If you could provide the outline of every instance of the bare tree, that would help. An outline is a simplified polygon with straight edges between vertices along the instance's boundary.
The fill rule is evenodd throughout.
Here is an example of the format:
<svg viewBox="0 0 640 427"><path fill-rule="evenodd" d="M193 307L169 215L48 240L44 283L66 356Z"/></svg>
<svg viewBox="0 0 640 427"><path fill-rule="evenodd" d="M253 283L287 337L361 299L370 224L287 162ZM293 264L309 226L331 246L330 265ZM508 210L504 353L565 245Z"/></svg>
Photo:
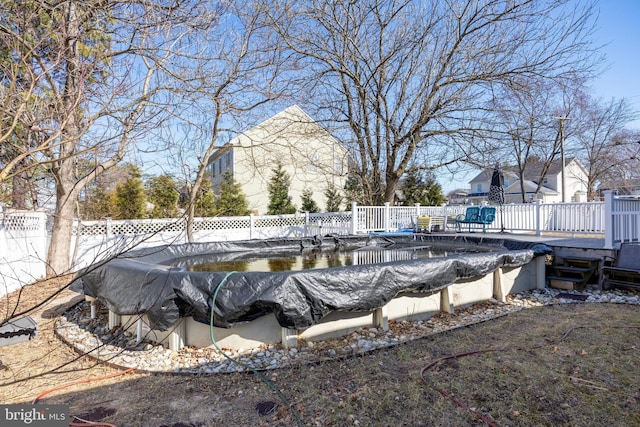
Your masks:
<svg viewBox="0 0 640 427"><path fill-rule="evenodd" d="M592 5L565 1L414 1L372 0L357 2L312 1L305 2L278 2L272 9L273 26L297 56L304 91L317 106L317 115L344 125L335 133L350 146L365 197L371 203L392 201L399 179L418 153L423 153L432 168L483 155L482 143L491 131L482 120L491 91L516 79L542 77L559 81L589 71L594 64L594 52L588 38L592 30Z"/></svg>
<svg viewBox="0 0 640 427"><path fill-rule="evenodd" d="M618 100L613 99L608 102L582 94L579 98L578 108L575 114L577 123L575 136L576 146L587 170L587 188L589 201L599 199L596 189L597 185L605 180L612 182L620 182L620 179L637 169L637 159L640 152L640 138L625 128L636 116L624 99Z"/></svg>
<svg viewBox="0 0 640 427"><path fill-rule="evenodd" d="M43 59L36 53L47 48L46 38L47 30L41 24L36 8L23 5L19 2L3 4L4 13L0 26L0 74L1 78L0 89L0 182L7 184L10 180L11 207L15 209L37 208L37 202L32 202L30 207L27 201L27 193L33 198L33 176L38 168L37 161L29 154L42 148L46 143L34 129L38 128L39 121L47 122L51 117L46 106L37 90L41 77L31 66L32 61L40 59L50 68L59 62L56 54L50 53ZM32 38L25 38L28 33Z"/></svg>
<svg viewBox="0 0 640 427"><path fill-rule="evenodd" d="M180 69L187 83L183 90L175 93L188 108L172 118L185 132L179 143L172 141L169 148L172 157L177 160L185 176L189 201L187 211L187 240L193 243L193 223L196 199L205 180L210 157L228 135L234 134L251 112L280 97L282 92L277 80L283 65L281 51L265 25L265 11L259 3L249 1L231 2L224 10L219 11L221 24L206 31L200 32L192 47L199 55L197 65Z"/></svg>
<svg viewBox="0 0 640 427"><path fill-rule="evenodd" d="M491 118L495 132L496 141L492 144L499 148L492 151L496 161L506 165L519 176L521 202L526 202L526 183L532 172L536 175L533 181L537 182L536 194L540 191L547 173L553 162L557 160L563 147L557 119L560 115L568 116L571 104L572 94L565 95L569 89L565 87L560 87L550 80L522 78L502 87L495 93L490 107L492 111ZM564 139L568 132L563 127Z"/></svg>
<svg viewBox="0 0 640 427"><path fill-rule="evenodd" d="M13 68L23 68L21 75L30 75L30 97L25 97L25 87L8 85L7 99L20 100L3 122L9 124L3 128L2 136L14 134L19 125L28 130L34 143L22 143L14 156L2 164L0 180L17 173L16 166L24 159L33 159L32 164L43 164L55 180L56 198L53 232L48 257L48 275L61 274L69 270L70 240L78 195L85 186L106 170L119 163L138 142L152 139L161 131L163 123L182 107L172 95L191 84L180 71L198 67L201 54L192 43L202 33L219 24L222 4L210 2L188 2L171 4L133 1L65 1L53 3L42 0L35 2L15 2L9 11L17 23L24 16L39 20L41 26L21 27L11 26L3 27L3 35L11 41L7 44L24 46L12 51ZM78 169L77 164L80 157L91 160L93 167ZM23 110L31 110L37 114L25 115ZM46 32L34 28L47 28Z"/></svg>

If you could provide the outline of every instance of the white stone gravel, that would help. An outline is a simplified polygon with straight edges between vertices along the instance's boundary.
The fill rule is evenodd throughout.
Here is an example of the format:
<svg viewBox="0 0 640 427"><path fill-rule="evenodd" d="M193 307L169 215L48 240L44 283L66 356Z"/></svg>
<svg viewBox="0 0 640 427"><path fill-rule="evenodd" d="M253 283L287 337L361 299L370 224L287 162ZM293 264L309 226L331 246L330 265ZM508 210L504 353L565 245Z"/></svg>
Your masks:
<svg viewBox="0 0 640 427"><path fill-rule="evenodd" d="M412 321L390 322L390 329L385 331L374 328L363 328L339 339L305 343L302 347L287 349L279 345L271 345L240 351L225 350L225 355L214 348L198 348L186 347L177 352L172 351L161 345L145 341L136 344L136 337L120 328L109 330L106 326L106 312L100 312L96 319L90 319L89 303L85 302L77 305L66 313L57 324L56 332L66 342L81 352L86 352L92 357L118 366L152 372L198 374L211 374L280 368L298 364L362 353L395 345L429 335L489 320L524 308L561 303L582 303L577 300L557 297L562 293L588 296L585 302L640 305L640 297L637 293L620 290L599 291L588 286L584 291L563 291L550 288L507 296L507 302L500 302L494 299L465 308L456 308L455 315L439 315L423 321Z"/></svg>

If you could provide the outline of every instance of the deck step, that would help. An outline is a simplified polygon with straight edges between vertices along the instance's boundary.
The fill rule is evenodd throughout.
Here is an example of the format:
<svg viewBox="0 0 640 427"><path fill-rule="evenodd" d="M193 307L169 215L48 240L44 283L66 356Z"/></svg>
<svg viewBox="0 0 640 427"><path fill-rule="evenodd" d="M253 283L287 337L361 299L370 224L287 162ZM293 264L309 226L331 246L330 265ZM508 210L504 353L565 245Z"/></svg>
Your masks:
<svg viewBox="0 0 640 427"><path fill-rule="evenodd" d="M568 265L557 265L553 267L555 271L559 271L573 273L581 274L586 273L590 273L594 271L592 268L587 267L583 267Z"/></svg>
<svg viewBox="0 0 640 427"><path fill-rule="evenodd" d="M583 290L586 284L586 280L582 278L569 277L557 276L546 276L549 282L549 286L556 289L571 290Z"/></svg>
<svg viewBox="0 0 640 427"><path fill-rule="evenodd" d="M598 262L601 260L598 258L592 257L572 256L571 255L567 256L561 257L566 260L586 261L594 261Z"/></svg>
<svg viewBox="0 0 640 427"><path fill-rule="evenodd" d="M567 256L562 258L562 261L557 265L565 265L570 266L590 268L597 269L601 261L601 260L597 258L574 256Z"/></svg>
<svg viewBox="0 0 640 427"><path fill-rule="evenodd" d="M600 259L591 257L573 256L556 257L550 271L551 274L547 276L548 282L550 287L558 289L571 290L581 290L585 288L586 284L593 281L596 277L596 273L600 264Z"/></svg>

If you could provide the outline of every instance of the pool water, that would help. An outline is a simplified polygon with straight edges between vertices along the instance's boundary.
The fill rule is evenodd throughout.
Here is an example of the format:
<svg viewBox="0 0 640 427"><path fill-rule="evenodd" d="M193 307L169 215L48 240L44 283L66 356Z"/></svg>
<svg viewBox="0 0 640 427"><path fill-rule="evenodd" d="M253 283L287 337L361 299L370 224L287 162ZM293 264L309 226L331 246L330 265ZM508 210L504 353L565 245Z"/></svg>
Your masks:
<svg viewBox="0 0 640 427"><path fill-rule="evenodd" d="M316 249L297 253L278 253L267 256L248 255L244 254L237 259L218 261L213 261L194 259L187 261L185 267L187 271L202 272L222 272L227 271L262 272L297 271L359 265L376 264L388 262L444 257L457 253L486 252L477 248L461 247L442 247L430 245L431 246L410 246L398 248L387 248L371 246L362 248L340 249L333 248L329 250Z"/></svg>

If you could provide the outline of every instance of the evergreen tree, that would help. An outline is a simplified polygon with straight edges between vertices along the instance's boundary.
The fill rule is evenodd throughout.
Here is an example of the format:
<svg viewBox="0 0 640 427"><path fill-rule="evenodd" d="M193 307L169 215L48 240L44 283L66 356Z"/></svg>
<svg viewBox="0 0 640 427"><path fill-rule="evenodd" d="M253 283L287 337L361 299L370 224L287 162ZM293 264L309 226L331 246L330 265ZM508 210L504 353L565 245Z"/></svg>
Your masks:
<svg viewBox="0 0 640 427"><path fill-rule="evenodd" d="M417 169L412 168L408 170L402 186L402 190L404 198L404 204L407 206L416 205L414 204L418 203L422 204L424 186L422 182L421 177Z"/></svg>
<svg viewBox="0 0 640 427"><path fill-rule="evenodd" d="M147 181L147 198L154 206L150 216L153 218L171 218L177 216L177 205L179 197L179 193L177 189L175 180L169 175L164 174L156 177L153 177Z"/></svg>
<svg viewBox="0 0 640 427"><path fill-rule="evenodd" d="M418 203L424 206L438 206L445 202L446 198L442 193L442 188L435 180L432 174L425 174L414 168L408 171L403 185L404 203L408 206Z"/></svg>
<svg viewBox="0 0 640 427"><path fill-rule="evenodd" d="M205 178L203 181L198 193L195 204L195 216L200 217L211 217L216 216L215 198L210 179Z"/></svg>
<svg viewBox="0 0 640 427"><path fill-rule="evenodd" d="M118 184L122 184L130 177L130 165L127 163L115 166L101 174L92 182L87 185L80 194L78 202L81 217L86 220L99 220L106 217L114 218L118 216L118 209L116 205L116 189ZM90 173L94 163L80 158L77 166L79 173L84 174Z"/></svg>
<svg viewBox="0 0 640 427"><path fill-rule="evenodd" d="M349 173L346 181L344 186L345 200L347 205L347 209L350 209L350 205L354 202L360 205L365 204L365 198L362 183L360 177L352 173Z"/></svg>
<svg viewBox="0 0 640 427"><path fill-rule="evenodd" d="M117 185L115 193L116 219L142 219L147 217L146 212L146 198L140 172L138 168L133 165L128 165L128 177L126 181Z"/></svg>
<svg viewBox="0 0 640 427"><path fill-rule="evenodd" d="M303 212L316 213L320 211L319 207L312 197L314 192L308 188L304 188L303 192L301 197L302 205L299 212Z"/></svg>
<svg viewBox="0 0 640 427"><path fill-rule="evenodd" d="M338 189L333 183L330 183L325 191L326 203L326 212L336 212L340 211L340 207L342 203L343 198Z"/></svg>
<svg viewBox="0 0 640 427"><path fill-rule="evenodd" d="M446 202L446 198L442 191L442 186L436 181L434 176L431 173L426 180L427 195L425 201L425 206L440 206Z"/></svg>
<svg viewBox="0 0 640 427"><path fill-rule="evenodd" d="M109 191L107 187L102 181L97 181L90 195L85 202L80 204L81 213L83 218L87 220L98 220L107 217L112 217L117 216L118 208L116 204L116 194L115 189Z"/></svg>
<svg viewBox="0 0 640 427"><path fill-rule="evenodd" d="M245 195L242 191L240 184L236 183L229 170L223 173L223 181L220 187L220 193L218 197L215 201L215 207L218 215L225 216L242 216L247 215L250 213Z"/></svg>
<svg viewBox="0 0 640 427"><path fill-rule="evenodd" d="M289 175L283 168L282 164L279 161L276 166L272 171L273 174L268 185L269 197L268 215L285 214L292 214L296 212L296 208L291 199L289 194L290 180L291 180Z"/></svg>

